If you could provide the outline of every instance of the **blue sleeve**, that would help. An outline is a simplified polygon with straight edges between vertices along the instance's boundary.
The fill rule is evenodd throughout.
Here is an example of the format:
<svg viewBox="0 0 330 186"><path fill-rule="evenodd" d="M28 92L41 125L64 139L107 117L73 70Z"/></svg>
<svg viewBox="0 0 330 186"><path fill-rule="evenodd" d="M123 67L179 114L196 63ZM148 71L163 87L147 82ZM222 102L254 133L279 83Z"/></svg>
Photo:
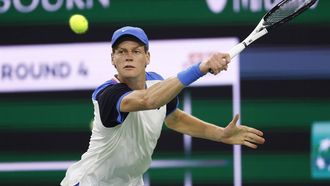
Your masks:
<svg viewBox="0 0 330 186"><path fill-rule="evenodd" d="M146 80L164 80L164 78L162 76L155 72L147 72L146 75Z"/></svg>

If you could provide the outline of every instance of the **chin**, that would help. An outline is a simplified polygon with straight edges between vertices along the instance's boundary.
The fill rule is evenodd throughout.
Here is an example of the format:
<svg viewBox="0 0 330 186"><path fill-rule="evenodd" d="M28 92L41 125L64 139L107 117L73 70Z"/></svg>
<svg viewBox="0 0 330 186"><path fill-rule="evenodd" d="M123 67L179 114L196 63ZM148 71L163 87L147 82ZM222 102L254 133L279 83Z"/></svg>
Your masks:
<svg viewBox="0 0 330 186"><path fill-rule="evenodd" d="M127 78L133 78L138 77L138 73L131 71L125 71L121 73L122 77Z"/></svg>

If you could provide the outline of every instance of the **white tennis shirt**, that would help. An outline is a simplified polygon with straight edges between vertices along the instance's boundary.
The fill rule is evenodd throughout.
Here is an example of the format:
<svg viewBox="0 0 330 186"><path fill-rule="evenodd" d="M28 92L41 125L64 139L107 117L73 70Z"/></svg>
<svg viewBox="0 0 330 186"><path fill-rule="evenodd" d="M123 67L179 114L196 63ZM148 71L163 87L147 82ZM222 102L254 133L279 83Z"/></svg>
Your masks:
<svg viewBox="0 0 330 186"><path fill-rule="evenodd" d="M128 114L122 123L113 127L105 127L101 120L100 113L100 109L98 101L93 99L94 109L94 119L92 133L88 150L82 155L81 160L71 165L68 169L65 177L60 184L63 186L75 186L78 182L80 186L140 186L144 185L142 177L144 172L149 168L152 160L151 157L161 132L163 123L166 116L166 104L158 109L133 112L128 113ZM146 86L149 87L160 81L155 78L147 78Z"/></svg>

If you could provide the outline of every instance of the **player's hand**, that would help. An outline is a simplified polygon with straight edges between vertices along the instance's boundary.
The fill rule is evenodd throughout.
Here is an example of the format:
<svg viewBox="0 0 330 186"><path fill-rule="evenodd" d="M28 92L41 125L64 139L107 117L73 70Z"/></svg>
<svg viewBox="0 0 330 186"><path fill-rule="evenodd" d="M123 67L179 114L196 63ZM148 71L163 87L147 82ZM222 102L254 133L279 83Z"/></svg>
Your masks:
<svg viewBox="0 0 330 186"><path fill-rule="evenodd" d="M200 66L200 70L205 74L209 72L210 72L215 75L216 75L222 71L225 70L227 70L228 66L228 62L229 63L231 59L229 54L225 53L213 53L209 58L202 62Z"/></svg>
<svg viewBox="0 0 330 186"><path fill-rule="evenodd" d="M244 145L251 148L257 148L257 144L263 144L266 140L262 137L264 133L256 129L242 125L238 125L236 124L239 119L239 115L237 114L229 124L224 129L220 140L224 143L231 144L235 144Z"/></svg>

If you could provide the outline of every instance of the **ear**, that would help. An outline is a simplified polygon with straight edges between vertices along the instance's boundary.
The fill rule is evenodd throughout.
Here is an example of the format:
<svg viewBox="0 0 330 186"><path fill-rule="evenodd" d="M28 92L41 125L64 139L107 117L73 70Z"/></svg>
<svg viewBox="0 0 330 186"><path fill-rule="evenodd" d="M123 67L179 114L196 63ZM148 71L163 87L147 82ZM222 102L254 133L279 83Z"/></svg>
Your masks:
<svg viewBox="0 0 330 186"><path fill-rule="evenodd" d="M145 68L148 64L149 66L150 60L150 52L148 50L147 54L146 59L147 57Z"/></svg>
<svg viewBox="0 0 330 186"><path fill-rule="evenodd" d="M116 66L114 62L114 57L112 52L111 55L111 60L112 66L113 64L116 68Z"/></svg>

